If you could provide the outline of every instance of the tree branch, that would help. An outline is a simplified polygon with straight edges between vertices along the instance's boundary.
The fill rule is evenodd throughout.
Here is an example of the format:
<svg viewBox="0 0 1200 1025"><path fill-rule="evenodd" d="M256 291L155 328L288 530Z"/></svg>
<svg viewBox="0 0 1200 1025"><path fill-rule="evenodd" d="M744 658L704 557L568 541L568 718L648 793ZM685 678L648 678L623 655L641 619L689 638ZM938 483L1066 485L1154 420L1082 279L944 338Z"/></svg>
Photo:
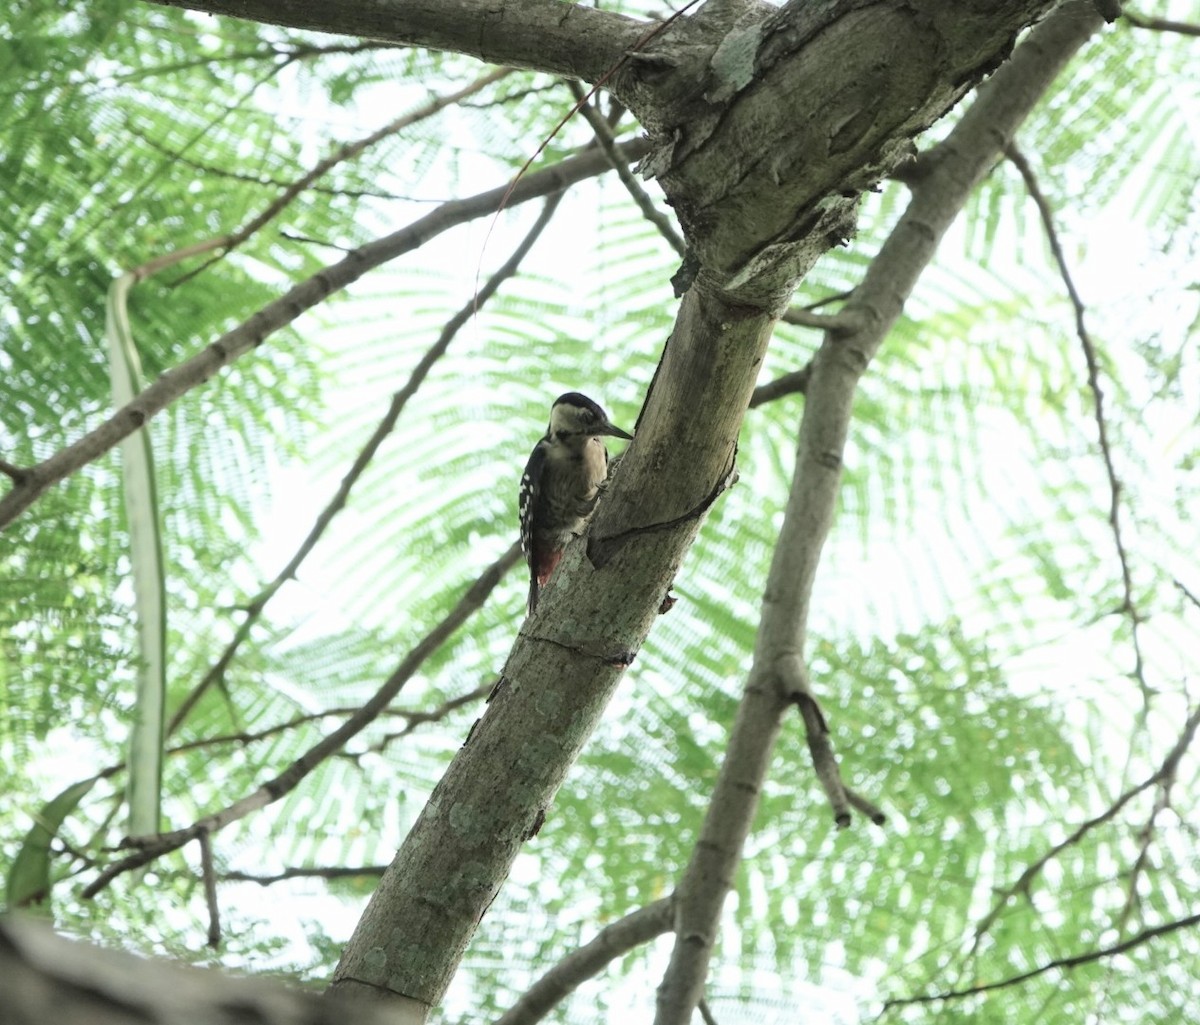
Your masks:
<svg viewBox="0 0 1200 1025"><path fill-rule="evenodd" d="M1120 516L1122 487L1116 473L1114 458L1109 440L1097 352L1085 322L1085 305L1074 283L1055 225L1051 205L1039 186L1032 166L1011 140L1004 151L1020 174L1038 210L1048 242L1073 308L1077 336L1085 358L1088 385L1093 397L1093 411L1098 433L1098 438L1109 487L1109 503L1108 518L1118 559L1123 591L1123 603L1118 611L1129 616L1134 657L1133 676L1140 688L1144 704L1148 709L1152 692L1145 678L1143 657L1139 631L1141 618L1134 600L1132 578L1128 554L1123 539Z"/></svg>
<svg viewBox="0 0 1200 1025"><path fill-rule="evenodd" d="M216 372L260 345L268 336L375 267L414 250L445 230L498 210L503 204L514 205L559 191L609 170L608 160L602 152L588 152L523 177L513 186L502 186L471 197L450 201L404 228L355 251L296 286L188 360L165 373L128 404L90 433L46 460L23 471L23 479L0 500L0 530L6 527L47 489L104 454L184 394L208 380ZM648 148L647 142L637 140L620 147L630 160L639 158Z"/></svg>
<svg viewBox="0 0 1200 1025"><path fill-rule="evenodd" d="M1017 985L1059 968L1071 968L1120 954L1168 933L1200 924L1200 913L1148 929L1118 944L1086 953L1053 960L1035 969L991 983L982 984L967 988L886 1000L881 1010L885 1013L895 1007L963 998Z"/></svg>
<svg viewBox="0 0 1200 1025"><path fill-rule="evenodd" d="M588 102L586 93L576 80L568 79L567 85L575 99L579 111L592 128L598 143L608 157L614 170L645 218L652 223L680 257L686 256L686 244L675 228L671 218L658 209L649 195L637 180L617 149L612 130L602 115Z"/></svg>
<svg viewBox="0 0 1200 1025"><path fill-rule="evenodd" d="M194 968L175 961L143 957L67 939L56 934L48 923L35 918L7 915L0 918L0 974L4 989L4 1021L9 1025L130 1025L135 1022L162 1025L242 1022L269 1025L398 1025L393 1008L349 1007L312 992L273 979L240 977L214 970Z"/></svg>
<svg viewBox="0 0 1200 1025"><path fill-rule="evenodd" d="M580 985L597 974L613 961L639 946L670 930L673 898L667 897L640 908L605 927L589 942L570 953L550 969L519 998L512 1008L495 1021L494 1025L534 1025Z"/></svg>
<svg viewBox="0 0 1200 1025"><path fill-rule="evenodd" d="M753 663L709 809L678 891L675 947L658 993L656 1025L687 1025L702 993L722 906L735 877L784 711L792 700L812 699L796 682L797 666L801 678L809 605L820 553L832 523L857 382L884 341L940 240L976 186L990 170L1002 148L1076 50L1104 23L1089 3L1077 0L1059 8L1031 32L1009 61L979 88L975 102L932 155L927 175L912 185L912 199L843 311L861 325L852 331L828 331L812 363L789 498L764 593L761 624ZM823 780L840 822L848 814L839 779ZM831 755L816 766L828 772Z"/></svg>
<svg viewBox="0 0 1200 1025"><path fill-rule="evenodd" d="M1125 9L1122 13L1125 19L1133 26L1142 29L1180 34L1195 37L1200 37L1200 25L1161 18L1145 16Z"/></svg>
<svg viewBox="0 0 1200 1025"><path fill-rule="evenodd" d="M624 56L653 24L580 4L565 4L552 0L526 0L498 4L489 0L455 0L430 4L421 0L376 0L370 4L352 0L326 0L321 4L298 0L150 0L161 5L230 16L287 27L327 32L469 55L489 63L529 68L594 81Z"/></svg>
<svg viewBox="0 0 1200 1025"><path fill-rule="evenodd" d="M81 893L86 900L92 898L122 873L135 869L183 846L203 833L213 833L276 801L290 792L317 766L370 724L396 696L425 660L439 648L483 603L520 556L519 544L514 544L473 583L454 607L408 654L389 678L358 712L312 747L280 774L262 785L253 793L183 829L136 841L126 841L127 845L139 847L136 852L107 867Z"/></svg>
<svg viewBox="0 0 1200 1025"><path fill-rule="evenodd" d="M1194 738L1200 725L1200 706L1186 720L1180 736L1157 770L1145 780L1124 793L1105 811L1082 823L1067 837L1026 868L1018 879L1004 890L990 911L980 922L975 931L975 937L968 956L977 950L983 937L994 923L1009 900L1017 894L1027 893L1032 882L1050 860L1077 842L1089 831L1113 819L1131 801L1140 794L1174 775L1179 762Z"/></svg>
<svg viewBox="0 0 1200 1025"><path fill-rule="evenodd" d="M340 866L320 867L291 867L274 874L256 874L239 871L230 871L223 874L222 880L228 882L253 882L265 887L278 882L296 879L316 878L330 880L368 876L379 877L386 869L387 865L367 865L355 867Z"/></svg>
<svg viewBox="0 0 1200 1025"><path fill-rule="evenodd" d="M872 6L869 18L854 4L762 6L733 78L707 83L714 46L658 46L621 70L612 91L644 120L657 118L654 170L680 215L690 249L697 244L698 273L685 295L635 431L583 540L569 545L537 609L525 624L487 709L438 784L381 882L343 953L331 988L373 998L389 995L419 1018L441 999L468 943L523 845L543 821L560 785L657 618L665 593L706 514L735 471L735 443L774 324L800 276L850 229L859 195L911 145L911 138L952 106L968 87L1007 54L1017 33L1053 4L1036 0L992 6L975 18L963 19L959 4L938 0L920 10L896 0ZM805 415L816 406L849 410L851 395L837 357L849 358L843 337L825 343L837 350L823 369L819 357ZM1035 102L1058 55L1040 53L1021 70L1034 87L1023 112ZM775 688L749 717L776 724L787 698ZM745 730L751 761L770 747L768 732ZM707 5L715 20L709 39L725 38L720 16L735 5ZM763 137L785 140L785 151L763 158ZM812 451L819 466L831 462L823 437ZM830 386L833 398L814 404L817 379ZM866 81L874 83L868 107L856 107ZM994 159L997 140L989 123L987 153ZM710 882L723 895L730 879L718 876ZM858 89L849 109L834 101ZM753 57L754 75L735 77ZM748 794L736 791L736 803L744 810ZM863 114L847 127L847 109ZM678 74L663 61L682 60ZM696 940L682 929L676 943Z"/></svg>

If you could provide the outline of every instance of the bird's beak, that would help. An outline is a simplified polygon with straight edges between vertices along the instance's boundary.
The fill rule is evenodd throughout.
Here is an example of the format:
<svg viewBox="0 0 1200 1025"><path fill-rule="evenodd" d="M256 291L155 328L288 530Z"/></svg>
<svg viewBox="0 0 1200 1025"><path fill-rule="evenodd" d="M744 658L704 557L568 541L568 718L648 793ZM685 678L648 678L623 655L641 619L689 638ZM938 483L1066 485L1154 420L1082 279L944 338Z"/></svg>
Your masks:
<svg viewBox="0 0 1200 1025"><path fill-rule="evenodd" d="M632 436L618 427L610 423L606 423L599 433L604 435L611 436L627 440L633 440Z"/></svg>

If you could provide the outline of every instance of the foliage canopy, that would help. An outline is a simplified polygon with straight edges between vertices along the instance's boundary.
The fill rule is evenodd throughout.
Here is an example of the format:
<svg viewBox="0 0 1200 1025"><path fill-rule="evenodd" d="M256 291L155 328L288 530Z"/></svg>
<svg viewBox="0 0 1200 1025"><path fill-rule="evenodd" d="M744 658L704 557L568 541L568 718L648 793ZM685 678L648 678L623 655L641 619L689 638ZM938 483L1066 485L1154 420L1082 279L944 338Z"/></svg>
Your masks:
<svg viewBox="0 0 1200 1025"><path fill-rule="evenodd" d="M838 832L816 785L800 725L782 739L724 928L707 998L719 1022L784 1020L816 999L830 1022L872 1015L884 1000L997 982L1185 918L1198 888L1195 756L1161 770L1192 710L1200 587L1194 484L1198 459L1197 238L1196 40L1118 21L1082 52L1019 134L1080 286L1098 359L1128 578L1116 549L1093 397L1071 306L1020 169L1005 161L978 190L861 386L835 527L819 575L809 663L849 784L883 804L889 824ZM554 395L574 387L597 393L618 423L632 425L673 319L675 253L611 175L574 185L518 273L474 309L470 298L529 229L539 204L515 206L453 229L338 294L151 422L168 612L167 715L203 681L260 593L271 599L224 670L170 735L163 773L163 829L177 828L254 791L360 706L515 537L516 476ZM325 157L484 75L476 61L112 0L70 11L44 0L5 13L0 158L5 305L0 324L0 459L29 466L71 442L112 410L104 305L112 279L184 247L238 232ZM788 488L802 397L792 394L752 409L740 437L740 482L714 508L675 585L679 603L659 623L590 746L476 937L443 1015L473 1021L508 1006L545 967L604 923L670 892L693 844L753 650L759 603ZM85 901L78 893L123 835L124 768L139 661L121 458L112 452L49 492L0 537L0 764L10 901L49 880L56 925L113 944L201 959L206 910L193 846ZM516 572L414 674L397 703L287 796L213 839L225 929L221 962L323 979L372 886L474 719L519 626L524 586ZM150 382L338 255L422 216L442 201L506 184L533 154L532 174L588 147L593 130L578 116L551 134L574 101L565 81L514 70L334 164L248 237L145 275L130 292L129 316L145 380ZM1113 955L964 1000L892 1008L889 1020L1177 1021L1200 1000L1197 935L1183 928ZM297 577L266 593L414 368L456 310L470 311ZM826 304L853 288L905 205L905 185L889 180L868 203L853 244L830 253L803 282L796 305ZM581 989L559 1021L602 1021L607 1007L649 1007L651 946ZM813 330L781 321L761 381L803 368L818 343ZM243 877L341 865L364 874L277 882L266 900ZM1195 3L1164 13L1200 19Z"/></svg>

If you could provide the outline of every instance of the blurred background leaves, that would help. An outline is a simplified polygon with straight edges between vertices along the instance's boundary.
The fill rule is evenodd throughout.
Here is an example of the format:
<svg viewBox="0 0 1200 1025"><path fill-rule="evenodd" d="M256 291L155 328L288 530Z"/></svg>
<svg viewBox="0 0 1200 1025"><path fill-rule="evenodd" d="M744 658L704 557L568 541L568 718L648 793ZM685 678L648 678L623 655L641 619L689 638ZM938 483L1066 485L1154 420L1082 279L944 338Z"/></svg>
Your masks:
<svg viewBox="0 0 1200 1025"><path fill-rule="evenodd" d="M977 926L1028 864L1157 769L1185 719L1200 624L1200 573L1196 504L1198 145L1194 40L1117 24L1083 52L1019 137L1054 205L1101 356L1150 695L1138 686L1086 376L1068 305L1019 174L1002 164L982 186L862 385L839 511L819 578L810 662L848 781L884 806L890 823L837 832L815 784L798 721L783 738L725 925L708 997L720 1022L858 1021L887 998L999 979L1186 914L1197 880L1194 756L1181 761L1171 805L1153 819L1154 790L1059 854L975 943ZM237 230L325 155L481 73L473 61L109 0L74 10L43 0L6 11L0 50L0 248L5 274L0 332L0 459L27 466L75 439L110 411L103 300L113 278L174 250ZM452 342L317 549L168 743L163 818L177 828L254 790L360 705L515 535L516 477L557 393L579 387L597 395L619 424L632 425L673 319L675 255L612 180L574 187L524 267ZM480 1021L600 925L671 891L696 832L752 651L759 598L788 486L802 398L792 395L748 413L740 443L741 482L716 506L678 579L677 596L476 938L442 1020ZM262 586L285 564L414 365L537 215L522 206L456 229L330 300L153 421L168 597L168 714L209 670ZM6 872L52 797L124 759L139 661L119 460L110 455L67 480L0 536L0 763ZM325 263L449 199L506 183L570 105L562 82L517 72L338 165L235 251L198 270L204 257L145 279L130 294L131 328L149 381ZM385 864L479 710L470 702L398 739L407 719L385 715L281 802L221 833L213 845L220 873ZM190 847L84 903L76 895L121 836L122 771L77 795L45 857L58 926L108 943L203 960L203 892ZM937 1003L891 1011L891 1020L1174 1021L1198 1000L1196 936L1181 931L1124 956L939 1010ZM222 884L226 964L324 979L375 878ZM515 573L404 689L395 711L432 710L493 680L519 626L524 587ZM854 245L831 252L800 286L798 304L852 289L906 200L898 182L869 198ZM553 1020L586 1024L651 1005L661 949L651 945L581 989ZM761 380L803 367L817 342L813 332L781 323ZM588 125L572 119L540 160L550 163L590 142ZM1200 19L1195 3L1171 5L1174 17Z"/></svg>

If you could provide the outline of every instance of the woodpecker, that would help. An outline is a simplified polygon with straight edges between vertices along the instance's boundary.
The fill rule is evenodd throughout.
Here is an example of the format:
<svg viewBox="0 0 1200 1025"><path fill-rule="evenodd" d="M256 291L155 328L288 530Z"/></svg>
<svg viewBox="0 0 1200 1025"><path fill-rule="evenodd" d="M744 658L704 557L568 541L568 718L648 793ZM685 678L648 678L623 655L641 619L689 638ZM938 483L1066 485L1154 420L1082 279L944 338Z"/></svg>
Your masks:
<svg viewBox="0 0 1200 1025"><path fill-rule="evenodd" d="M521 480L519 499L520 533L522 548L531 571L527 610L532 614L540 592L555 569L568 542L582 531L595 507L600 487L607 475L608 453L601 438L608 436L632 440L632 436L610 422L604 410L597 403L578 392L568 392L554 401L547 431L533 449Z"/></svg>

